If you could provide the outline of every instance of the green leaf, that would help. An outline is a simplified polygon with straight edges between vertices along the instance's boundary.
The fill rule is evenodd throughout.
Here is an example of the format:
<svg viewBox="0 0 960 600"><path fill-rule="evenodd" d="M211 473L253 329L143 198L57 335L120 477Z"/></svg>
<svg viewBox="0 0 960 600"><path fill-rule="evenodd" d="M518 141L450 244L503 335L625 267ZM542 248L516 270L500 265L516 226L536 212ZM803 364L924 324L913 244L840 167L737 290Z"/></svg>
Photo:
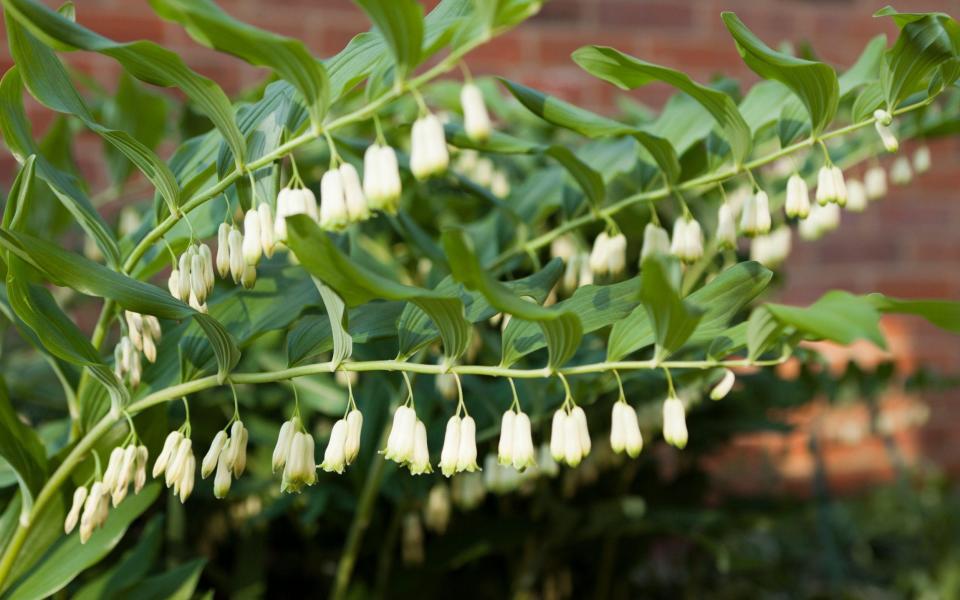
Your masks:
<svg viewBox="0 0 960 600"><path fill-rule="evenodd" d="M319 127L326 112L329 95L329 84L326 71L322 64L314 58L304 44L299 40L276 34L239 21L226 13L211 0L149 0L155 11L162 17L182 24L193 39L206 46L236 56L253 65L268 67L291 84L300 92L314 125Z"/></svg>
<svg viewBox="0 0 960 600"><path fill-rule="evenodd" d="M668 261L666 257L652 256L643 263L641 270L641 280L640 299L652 324L655 347L654 360L658 362L663 360L682 346L693 333L703 314L703 310L681 299L673 278L669 272L677 264L673 261Z"/></svg>
<svg viewBox="0 0 960 600"><path fill-rule="evenodd" d="M568 311L580 315L583 333L589 333L621 321L635 308L639 305L639 278L635 278L608 286L589 285L578 288L571 297L556 304L556 309ZM519 319L511 319L503 333L502 344L502 352L504 364L513 364L522 357L545 346L546 340L536 323Z"/></svg>
<svg viewBox="0 0 960 600"><path fill-rule="evenodd" d="M734 265L688 296L687 301L705 310L687 344L707 342L722 334L727 324L741 309L756 298L767 286L773 273L756 262L748 261ZM653 330L646 308L640 305L625 318L614 324L607 345L607 360L616 361L654 342Z"/></svg>
<svg viewBox="0 0 960 600"><path fill-rule="evenodd" d="M772 123L777 122L782 112L784 104L793 98L789 89L778 81L769 80L759 82L750 89L740 103L739 110L753 133L755 137L764 128Z"/></svg>
<svg viewBox="0 0 960 600"><path fill-rule="evenodd" d="M887 40L883 33L871 39L853 66L838 77L839 95L841 99L859 87L878 79L882 62Z"/></svg>
<svg viewBox="0 0 960 600"><path fill-rule="evenodd" d="M156 188L166 202L170 211L175 213L180 203L180 193L176 179L166 164L151 150L125 131L107 128L97 122L73 85L63 65L53 52L30 34L14 19L6 19L10 49L24 83L33 96L42 104L56 111L76 116L90 129L98 134L130 160Z"/></svg>
<svg viewBox="0 0 960 600"><path fill-rule="evenodd" d="M201 573L206 563L206 559L198 558L178 566L167 571L144 580L130 590L129 597L139 600L189 600L194 597L195 590Z"/></svg>
<svg viewBox="0 0 960 600"><path fill-rule="evenodd" d="M72 596L74 600L94 600L119 596L134 584L140 581L147 573L159 554L163 536L163 515L157 515L151 518L140 535L136 545L117 560L110 568L82 587Z"/></svg>
<svg viewBox="0 0 960 600"><path fill-rule="evenodd" d="M839 86L835 70L825 63L801 59L773 50L751 32L733 12L722 12L722 19L735 40L739 53L749 68L765 79L773 79L779 81L791 89L800 99L806 108L811 120L813 135L821 133L832 120L836 113L839 100Z"/></svg>
<svg viewBox="0 0 960 600"><path fill-rule="evenodd" d="M234 153L237 166L242 165L244 145L243 139L234 120L232 107L224 91L210 80L199 75L187 67L178 55L152 42L144 41L117 43L85 28L34 0L1 0L8 18L14 18L42 41L55 49L68 51L85 50L99 53L117 60L130 75L145 82L164 87L177 87L210 119Z"/></svg>
<svg viewBox="0 0 960 600"><path fill-rule="evenodd" d="M120 77L115 94L107 99L104 109L103 120L105 125L112 129L125 131L148 148L155 149L164 138L168 113L168 101L164 96L150 92L124 72ZM114 184L119 185L125 182L131 174L134 164L121 152L107 142L104 149L109 170Z"/></svg>
<svg viewBox="0 0 960 600"><path fill-rule="evenodd" d="M756 360L775 343L783 331L784 327L766 306L758 306L750 315L746 323L746 341L749 360Z"/></svg>
<svg viewBox="0 0 960 600"><path fill-rule="evenodd" d="M172 320L193 318L205 333L217 357L219 378L222 382L239 360L240 353L233 339L225 328L212 317L196 311L156 286L130 278L33 236L13 231L0 230L0 245L41 272L48 280L57 285L67 286L87 295L114 299L121 308Z"/></svg>
<svg viewBox="0 0 960 600"><path fill-rule="evenodd" d="M15 413L8 397L6 383L0 377L0 455L15 473L21 494L21 521L32 509L35 498L42 488L46 480L47 470L47 461L44 448L35 431L21 421Z"/></svg>
<svg viewBox="0 0 960 600"><path fill-rule="evenodd" d="M347 330L346 307L342 299L330 288L314 276L313 280L320 294L327 312L333 339L333 354L332 361L334 365L338 365L352 355L352 339Z"/></svg>
<svg viewBox="0 0 960 600"><path fill-rule="evenodd" d="M557 160L572 175L593 206L601 206L605 199L605 186L601 175L588 166L571 151L565 147L554 144L546 149L545 154Z"/></svg>
<svg viewBox="0 0 960 600"><path fill-rule="evenodd" d="M121 540L130 524L152 504L159 494L161 487L159 483L150 483L138 494L130 496L118 506L112 509L103 527L95 531L86 544L81 544L77 533L64 538L32 569L25 576L8 594L10 598L44 598L54 594L65 587L86 569L102 560ZM60 523L53 523L56 528L60 528Z"/></svg>
<svg viewBox="0 0 960 600"><path fill-rule="evenodd" d="M454 277L469 289L479 291L495 309L518 318L537 322L541 327L548 349L549 357L548 366L552 369L558 368L572 357L579 345L583 332L582 324L576 313L556 307L544 307L525 300L504 284L498 281L480 265L471 242L463 230L449 229L442 233L442 245L448 257ZM500 364L508 367L510 357L504 354Z"/></svg>
<svg viewBox="0 0 960 600"><path fill-rule="evenodd" d="M747 347L747 337L748 321L743 321L725 330L712 340L707 350L708 357L714 360L720 360L737 352Z"/></svg>
<svg viewBox="0 0 960 600"><path fill-rule="evenodd" d="M438 333L426 314L415 305L408 303L396 325L396 332L399 339L400 357L408 357L437 337ZM533 298L538 304L544 302L552 288L563 272L563 261L555 258L541 270L526 278L505 283L510 290L519 296ZM495 315L496 311L479 292L471 292L464 289L452 276L448 276L436 286L435 291L459 295L465 306L465 318L471 323L482 322Z"/></svg>
<svg viewBox="0 0 960 600"><path fill-rule="evenodd" d="M529 110L547 122L576 132L590 138L602 138L629 135L634 137L647 151L670 182L676 181L680 173L679 161L673 148L668 141L645 130L604 117L515 82L501 78L500 80L515 97ZM497 140L491 137L490 144L496 144ZM499 150L486 147L482 149Z"/></svg>
<svg viewBox="0 0 960 600"><path fill-rule="evenodd" d="M887 296L877 293L866 295L866 300L870 302L876 309L884 313L908 314L922 317L932 324L942 329L955 333L960 333L960 302L941 300L926 300L900 299Z"/></svg>
<svg viewBox="0 0 960 600"><path fill-rule="evenodd" d="M702 105L716 120L731 148L734 162L739 165L748 157L751 147L751 132L732 99L727 94L696 83L685 74L678 71L657 65L626 55L613 48L600 46L585 46L575 51L571 57L579 66L594 76L609 82L623 89L635 89L654 81L664 82L689 95Z"/></svg>
<svg viewBox="0 0 960 600"><path fill-rule="evenodd" d="M879 74L888 110L896 109L903 100L923 87L923 83L940 64L960 54L960 25L948 15L941 13L900 13L888 6L877 12L874 16L891 16L901 32L893 47L884 53L884 67Z"/></svg>
<svg viewBox="0 0 960 600"><path fill-rule="evenodd" d="M75 177L54 167L46 157L42 155L34 142L29 122L24 111L22 96L22 84L18 68L14 66L7 71L0 82L0 129L7 147L21 165L32 155L36 156L36 175L44 180L63 205L73 216L81 226L94 240L110 264L116 266L120 261L119 249L110 229L81 188Z"/></svg>
<svg viewBox="0 0 960 600"><path fill-rule="evenodd" d="M830 291L810 306L805 308L778 304L768 304L764 305L781 324L792 327L812 338L830 340L846 345L858 339L866 339L881 348L886 348L886 343L878 325L880 313L869 299L841 291Z"/></svg>
<svg viewBox="0 0 960 600"><path fill-rule="evenodd" d="M356 0L357 4L369 15L379 33L383 36L395 60L398 78L402 80L419 64L421 57L421 48L423 43L424 27L423 10L420 4L414 0Z"/></svg>
<svg viewBox="0 0 960 600"><path fill-rule="evenodd" d="M349 332L354 343L363 343L376 339L395 337L399 329L398 321L405 310L412 305L404 302L395 301L391 302L373 302L362 305L348 311ZM289 332L287 340L288 366L295 366L304 364L314 357L333 348L333 339L328 318L324 315L305 315ZM434 336L431 340L440 334L434 329Z"/></svg>
<svg viewBox="0 0 960 600"><path fill-rule="evenodd" d="M851 110L851 118L855 121L860 121L872 116L874 111L883 105L884 101L884 93L882 85L879 81L875 81L866 85L857 96Z"/></svg>
<svg viewBox="0 0 960 600"><path fill-rule="evenodd" d="M327 233L321 230L318 225L303 215L288 218L288 245L306 270L335 290L347 305L353 307L377 298L412 302L429 314L440 331L446 356L450 359L458 358L468 348L471 329L464 317L464 308L460 299L453 295L402 284L382 276L352 261L334 246Z"/></svg>

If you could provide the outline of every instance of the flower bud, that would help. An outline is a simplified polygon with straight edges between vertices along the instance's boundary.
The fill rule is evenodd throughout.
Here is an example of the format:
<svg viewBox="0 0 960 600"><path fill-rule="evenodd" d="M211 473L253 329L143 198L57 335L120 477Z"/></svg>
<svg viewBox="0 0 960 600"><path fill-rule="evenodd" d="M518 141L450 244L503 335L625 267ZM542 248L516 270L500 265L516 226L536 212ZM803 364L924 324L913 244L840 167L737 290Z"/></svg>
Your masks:
<svg viewBox="0 0 960 600"><path fill-rule="evenodd" d="M88 493L86 487L81 486L76 489L74 493L71 508L66 517L64 524L64 532L69 535L76 526L80 517L80 513L82 509Z"/></svg>
<svg viewBox="0 0 960 600"><path fill-rule="evenodd" d="M885 125L878 120L875 123L875 128L886 150L891 153L897 152L899 148L899 143L897 137L889 126Z"/></svg>
<svg viewBox="0 0 960 600"><path fill-rule="evenodd" d="M798 174L794 173L787 181L787 190L785 204L785 211L787 216L793 218L806 218L810 210L809 194L807 185L804 179Z"/></svg>
<svg viewBox="0 0 960 600"><path fill-rule="evenodd" d="M338 230L343 228L348 224L349 216L347 209L342 176L338 169L332 169L323 174L321 181L321 195L320 224L324 229L333 230Z"/></svg>
<svg viewBox="0 0 960 600"><path fill-rule="evenodd" d="M346 465L345 450L346 437L348 427L345 419L339 419L335 423L332 429L328 444L324 454L324 459L320 466L325 472L331 472L342 473Z"/></svg>
<svg viewBox="0 0 960 600"><path fill-rule="evenodd" d="M114 508L125 499L130 483L133 478L137 454L137 446L133 445L128 445L123 452L123 458L117 474L117 479L113 489L112 498Z"/></svg>
<svg viewBox="0 0 960 600"><path fill-rule="evenodd" d="M461 419L458 415L454 415L448 420L445 431L444 441L439 464L442 474L447 477L451 476L456 472L460 442L460 433Z"/></svg>
<svg viewBox="0 0 960 600"><path fill-rule="evenodd" d="M467 415L461 419L459 435L459 446L457 457L456 471L461 472L472 472L480 469L477 464L476 427L475 422L471 416Z"/></svg>
<svg viewBox="0 0 960 600"><path fill-rule="evenodd" d="M145 334L143 337L143 349L144 357L151 363L155 363L157 358L156 353L156 347L152 335Z"/></svg>
<svg viewBox="0 0 960 600"><path fill-rule="evenodd" d="M288 420L282 424L279 432L278 439L272 457L272 470L275 472L284 466L288 458L293 436L296 430L296 425L294 420Z"/></svg>
<svg viewBox="0 0 960 600"><path fill-rule="evenodd" d="M115 487L118 479L120 468L121 470L124 454L124 449L120 447L114 447L111 452L108 462L108 466L104 472L102 480L104 486L108 493Z"/></svg>
<svg viewBox="0 0 960 600"><path fill-rule="evenodd" d="M554 412L552 420L550 447L550 452L553 459L558 462L563 461L565 457L565 444L564 440L566 412L561 408Z"/></svg>
<svg viewBox="0 0 960 600"><path fill-rule="evenodd" d="M663 435L666 442L682 450L686 446L688 439L688 434L685 419L685 408L681 401L675 397L669 397L664 401L663 408Z"/></svg>
<svg viewBox="0 0 960 600"><path fill-rule="evenodd" d="M135 347L139 350L143 350L142 330L143 326L142 317L139 313L128 311L124 311L125 320L128 327L128 336Z"/></svg>
<svg viewBox="0 0 960 600"><path fill-rule="evenodd" d="M666 230L659 226L651 222L645 226L641 254L641 265L649 256L658 255L666 255L671 253L671 244L669 236Z"/></svg>
<svg viewBox="0 0 960 600"><path fill-rule="evenodd" d="M228 239L231 228L226 222L220 224L218 231L218 241L216 257L216 269L221 278L225 279L230 271L230 255Z"/></svg>
<svg viewBox="0 0 960 600"><path fill-rule="evenodd" d="M401 552L402 560L405 565L417 565L422 564L424 559L423 538L423 534L420 520L416 513L410 513L404 517L403 522Z"/></svg>
<svg viewBox="0 0 960 600"><path fill-rule="evenodd" d="M186 461L178 483L178 493L181 503L185 503L188 498L192 493L194 487L196 466L195 458L191 453Z"/></svg>
<svg viewBox="0 0 960 600"><path fill-rule="evenodd" d="M200 243L198 246L198 253L202 260L202 272L205 285L208 294L213 289L215 282L213 260L212 254L209 246L205 243Z"/></svg>
<svg viewBox="0 0 960 600"><path fill-rule="evenodd" d="M530 420L527 414L521 411L517 413L513 423L512 450L512 463L514 468L518 470L523 470L536 464L536 459L535 450L532 439L531 426Z"/></svg>
<svg viewBox="0 0 960 600"><path fill-rule="evenodd" d="M135 464L134 485L134 491L136 495L142 490L146 482L146 468L149 456L149 451L145 445L139 445L137 448L137 452Z"/></svg>
<svg viewBox="0 0 960 600"><path fill-rule="evenodd" d="M259 221L260 243L263 254L268 258L272 257L274 252L276 242L274 228L274 220L271 208L269 204L264 202L259 204L257 208L257 213Z"/></svg>
<svg viewBox="0 0 960 600"><path fill-rule="evenodd" d="M723 376L710 392L710 396L712 400L720 400L726 397L731 390L735 380L735 373L729 369L725 369Z"/></svg>
<svg viewBox="0 0 960 600"><path fill-rule="evenodd" d="M425 426L422 421L416 420L414 440L412 456L408 466L411 474L415 475L431 473L432 469L430 462L429 451L427 443L427 435Z"/></svg>
<svg viewBox="0 0 960 600"><path fill-rule="evenodd" d="M234 454L232 468L234 477L240 477L245 470L247 458L248 430L241 425L239 434L235 439L231 438L231 447L236 446L233 450Z"/></svg>
<svg viewBox="0 0 960 600"><path fill-rule="evenodd" d="M491 193L498 198L504 199L508 197L511 189L508 177L503 171L498 170L494 172L490 187Z"/></svg>
<svg viewBox="0 0 960 600"><path fill-rule="evenodd" d="M135 388L140 384L142 372L141 367L141 359L140 354L134 351L135 352L131 352L128 366L128 371L129 381L131 388Z"/></svg>
<svg viewBox="0 0 960 600"><path fill-rule="evenodd" d="M897 185L906 185L912 180L913 174L909 160L905 156L901 156L896 159L891 167L890 174L890 180Z"/></svg>
<svg viewBox="0 0 960 600"><path fill-rule="evenodd" d="M168 467L166 470L166 475L165 484L169 487L179 482L188 465L188 460L192 455L192 441L188 438L183 438L179 442Z"/></svg>
<svg viewBox="0 0 960 600"><path fill-rule="evenodd" d="M207 452L202 461L201 466L201 478L206 479L216 468L222 452L227 442L227 433L222 430L216 433Z"/></svg>
<svg viewBox="0 0 960 600"><path fill-rule="evenodd" d="M837 192L835 186L835 181L830 167L825 165L820 168L818 172L818 180L816 192L816 201L821 206L825 206L830 203L836 201L837 197Z"/></svg>
<svg viewBox="0 0 960 600"><path fill-rule="evenodd" d="M164 473L176 450L183 436L179 431L171 431L166 438L161 451L156 460L153 468L152 475L155 478Z"/></svg>
<svg viewBox="0 0 960 600"><path fill-rule="evenodd" d="M79 533L81 544L85 544L91 536L94 529L99 526L102 502L105 493L105 489L101 481L97 481L92 484L89 494L84 503L80 520L80 528Z"/></svg>
<svg viewBox="0 0 960 600"><path fill-rule="evenodd" d="M347 434L345 444L345 454L346 462L349 466L355 460L359 452L361 439L361 434L363 419L362 413L358 409L353 409L348 414L346 418L347 424Z"/></svg>
<svg viewBox="0 0 960 600"><path fill-rule="evenodd" d="M192 286L191 266L192 262L192 248L188 248L188 250L181 255L179 259L179 291L178 296L184 303L189 299Z"/></svg>
<svg viewBox="0 0 960 600"><path fill-rule="evenodd" d="M859 180L850 180L847 184L847 196L848 194L846 209L853 212L863 212L867 206L868 200L865 186Z"/></svg>
<svg viewBox="0 0 960 600"><path fill-rule="evenodd" d="M472 83L465 83L462 88L460 97L464 116L464 127L468 137L475 141L485 141L491 134L491 124L482 93L480 89Z"/></svg>
<svg viewBox="0 0 960 600"><path fill-rule="evenodd" d="M864 177L864 183L868 200L875 200L881 198L887 194L887 183L886 172L882 167L874 166L867 170Z"/></svg>
<svg viewBox="0 0 960 600"><path fill-rule="evenodd" d="M412 134L410 167L412 172L417 179L424 179L442 173L449 165L449 156L442 124L435 114L428 114L416 120L413 126Z"/></svg>
<svg viewBox="0 0 960 600"><path fill-rule="evenodd" d="M245 262L243 252L243 236L239 229L232 227L228 235L228 241L230 268L230 272L234 283L239 283L243 274L245 266Z"/></svg>
<svg viewBox="0 0 960 600"><path fill-rule="evenodd" d="M179 269L175 268L171 270L168 280L168 289L173 297L178 299L182 299L180 295L180 274Z"/></svg>
<svg viewBox="0 0 960 600"><path fill-rule="evenodd" d="M929 147L925 145L921 145L916 150L913 156L913 166L916 173L921 174L927 172L930 168L932 163L931 154Z"/></svg>
<svg viewBox="0 0 960 600"><path fill-rule="evenodd" d="M717 242L721 247L732 248L736 247L736 228L732 212L728 204L724 202L720 206L718 210L716 237Z"/></svg>
<svg viewBox="0 0 960 600"><path fill-rule="evenodd" d="M508 409L502 416L501 426L498 447L498 462L502 465L508 465L513 463L513 456L516 413L512 409Z"/></svg>

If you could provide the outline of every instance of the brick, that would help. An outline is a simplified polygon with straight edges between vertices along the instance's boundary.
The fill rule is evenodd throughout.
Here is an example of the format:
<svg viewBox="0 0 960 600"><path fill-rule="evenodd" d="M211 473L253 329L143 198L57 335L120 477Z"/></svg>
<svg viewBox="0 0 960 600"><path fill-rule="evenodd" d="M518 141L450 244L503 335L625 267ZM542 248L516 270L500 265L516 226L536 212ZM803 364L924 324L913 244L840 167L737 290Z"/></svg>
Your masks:
<svg viewBox="0 0 960 600"><path fill-rule="evenodd" d="M600 0L598 15L599 24L603 27L622 28L634 28L655 30L688 28L693 24L694 18L693 8L690 3L674 2L666 2L643 0Z"/></svg>

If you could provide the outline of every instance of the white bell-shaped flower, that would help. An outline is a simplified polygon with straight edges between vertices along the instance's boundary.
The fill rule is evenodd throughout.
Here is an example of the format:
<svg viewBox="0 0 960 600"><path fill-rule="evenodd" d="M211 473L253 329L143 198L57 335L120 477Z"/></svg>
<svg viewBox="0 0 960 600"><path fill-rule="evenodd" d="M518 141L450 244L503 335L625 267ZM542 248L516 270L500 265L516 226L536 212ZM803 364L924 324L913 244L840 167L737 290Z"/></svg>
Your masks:
<svg viewBox="0 0 960 600"><path fill-rule="evenodd" d="M729 205L724 202L720 206L718 210L717 225L715 237L718 243L721 247L734 248L737 241L736 228L732 211Z"/></svg>
<svg viewBox="0 0 960 600"><path fill-rule="evenodd" d="M744 234L751 237L753 236L766 234L770 230L771 222L771 217L769 209L769 200L766 192L759 189L756 193L748 197L745 202L742 210L740 227Z"/></svg>
<svg viewBox="0 0 960 600"><path fill-rule="evenodd" d="M913 156L913 166L916 173L921 174L929 171L932 161L931 153L929 147L925 145L921 145L916 150Z"/></svg>
<svg viewBox="0 0 960 600"><path fill-rule="evenodd" d="M80 514L88 494L88 489L82 486L75 489L73 494L71 507L67 514L64 523L64 530L65 534L69 535L79 522Z"/></svg>
<svg viewBox="0 0 960 600"><path fill-rule="evenodd" d="M703 236L700 223L691 217L687 221L685 231L685 247L683 260L686 262L694 262L702 258L704 250L703 247Z"/></svg>
<svg viewBox="0 0 960 600"><path fill-rule="evenodd" d="M905 156L899 156L894 162L891 167L890 174L890 180L897 185L906 185L912 180L913 174L910 162Z"/></svg>
<svg viewBox="0 0 960 600"><path fill-rule="evenodd" d="M606 231L602 231L595 239L589 258L589 265L594 277L599 278L606 276L608 269L608 262L607 258L609 239L610 239Z"/></svg>
<svg viewBox="0 0 960 600"><path fill-rule="evenodd" d="M753 239L751 245L751 259L760 263L770 268L774 268L780 265L787 257L791 249L791 231L789 227L783 226L766 235L759 236Z"/></svg>
<svg viewBox="0 0 960 600"><path fill-rule="evenodd" d="M243 274L246 265L243 254L243 236L238 228L232 228L228 235L228 241L230 268L230 272L234 283L239 283Z"/></svg>
<svg viewBox="0 0 960 600"><path fill-rule="evenodd" d="M664 401L663 408L663 435L665 440L670 444L678 448L682 449L686 446L688 439L688 435L685 418L685 409L683 404L677 397L669 397Z"/></svg>
<svg viewBox="0 0 960 600"><path fill-rule="evenodd" d="M502 416L499 441L498 444L498 462L502 465L509 465L513 463L514 451L514 442L516 413L512 409L508 409Z"/></svg>
<svg viewBox="0 0 960 600"><path fill-rule="evenodd" d="M369 218L370 214L366 198L363 192L359 176L355 168L349 163L344 162L340 165L339 169L343 186L344 196L348 217L351 222L357 222L365 220Z"/></svg>
<svg viewBox="0 0 960 600"><path fill-rule="evenodd" d="M795 173L789 177L787 184L785 205L785 212L788 217L805 219L809 214L810 210L810 204L808 187L805 180L799 174Z"/></svg>
<svg viewBox="0 0 960 600"><path fill-rule="evenodd" d="M345 456L347 465L352 464L358 455L360 448L361 436L363 420L362 413L355 408L348 413L346 418L347 424L347 433L345 445Z"/></svg>
<svg viewBox="0 0 960 600"><path fill-rule="evenodd" d="M531 425L530 420L527 414L521 411L517 413L513 423L512 450L512 464L515 469L519 470L523 470L536 464L536 459L535 448L532 440Z"/></svg>
<svg viewBox="0 0 960 600"><path fill-rule="evenodd" d="M284 467L289 455L293 437L296 431L299 427L299 420L295 418L283 423L280 429L277 442L272 457L272 470L275 472Z"/></svg>
<svg viewBox="0 0 960 600"><path fill-rule="evenodd" d="M569 467L575 467L579 465L584 455L581 443L580 426L577 418L572 414L568 413L564 415L563 426L563 433L562 438L564 446L564 452L563 459Z"/></svg>
<svg viewBox="0 0 960 600"><path fill-rule="evenodd" d="M481 90L474 83L467 83L462 86L460 98L464 117L464 127L468 137L475 141L482 141L487 139L491 132L491 123Z"/></svg>
<svg viewBox="0 0 960 600"><path fill-rule="evenodd" d="M450 477L457 471L457 467L460 444L460 439L461 419L458 415L454 415L448 420L445 431L444 442L442 447L439 465L442 473L445 477Z"/></svg>
<svg viewBox="0 0 960 600"><path fill-rule="evenodd" d="M613 404L611 423L611 434L610 438L611 446L615 453L621 453L625 452L632 458L636 458L642 449L642 437L636 412L630 405L622 401L618 401Z"/></svg>
<svg viewBox="0 0 960 600"><path fill-rule="evenodd" d="M473 472L479 469L477 462L476 429L475 421L468 414L461 419L459 436L460 435L458 455L456 468L457 472Z"/></svg>
<svg viewBox="0 0 960 600"><path fill-rule="evenodd" d="M561 408L554 412L552 420L550 444L550 452L553 459L558 462L564 461L566 448L564 440L566 416L565 410Z"/></svg>
<svg viewBox="0 0 960 600"><path fill-rule="evenodd" d="M411 408L406 406L400 406L395 410L391 432L388 437L387 447L385 453L386 458L402 464L410 461L413 457L417 420L415 411Z"/></svg>
<svg viewBox="0 0 960 600"><path fill-rule="evenodd" d="M835 181L832 172L831 167L824 165L818 170L818 181L816 191L816 201L821 206L825 206L832 202L836 202L837 196L837 192L835 186Z"/></svg>
<svg viewBox="0 0 960 600"><path fill-rule="evenodd" d="M622 275L626 267L626 260L627 242L626 237L621 233L609 237L606 246L607 272L612 277L618 277Z"/></svg>
<svg viewBox="0 0 960 600"><path fill-rule="evenodd" d="M327 472L331 472L342 473L346 465L346 461L345 446L348 427L345 419L339 419L334 424L320 468Z"/></svg>
<svg viewBox="0 0 960 600"><path fill-rule="evenodd" d="M445 136L442 123L436 115L431 113L419 118L414 124L412 131L410 166L411 171L417 179L425 179L431 176L439 174L447 169L449 162L449 153L446 145Z"/></svg>
<svg viewBox="0 0 960 600"><path fill-rule="evenodd" d="M392 147L375 144L367 148L364 158L364 171L363 188L370 210L380 210L390 213L395 213L401 193L401 180L396 155Z"/></svg>
<svg viewBox="0 0 960 600"><path fill-rule="evenodd" d="M571 410L571 414L574 418L577 424L577 428L582 456L587 456L590 452L592 446L585 412L580 406L576 406Z"/></svg>
<svg viewBox="0 0 960 600"><path fill-rule="evenodd" d="M427 474L432 472L432 468L430 460L426 429L424 423L416 419L414 435L413 453L408 465L411 475Z"/></svg>
<svg viewBox="0 0 960 600"><path fill-rule="evenodd" d="M885 196L887 192L887 177L886 172L881 166L873 166L868 169L864 176L864 185L866 189L866 193L869 200L874 200L879 199Z"/></svg>
<svg viewBox="0 0 960 600"><path fill-rule="evenodd" d="M656 255L666 255L671 253L671 244L668 232L657 224L651 222L646 225L644 229L643 241L640 258L641 263L651 256Z"/></svg>
<svg viewBox="0 0 960 600"><path fill-rule="evenodd" d="M347 208L342 175L339 169L330 169L321 177L321 188L320 227L329 230L337 230L342 229L349 223L349 214Z"/></svg>
<svg viewBox="0 0 960 600"><path fill-rule="evenodd" d="M157 458L153 468L152 475L155 479L165 472L170 463L183 436L180 431L173 431L168 434L165 440L160 453Z"/></svg>
<svg viewBox="0 0 960 600"><path fill-rule="evenodd" d="M259 221L260 243L263 254L268 258L272 257L275 249L276 241L274 219L272 209L268 203L264 202L258 205L257 210Z"/></svg>
<svg viewBox="0 0 960 600"><path fill-rule="evenodd" d="M882 109L877 109L874 113L876 130L886 150L891 153L896 152L899 148L899 144L898 140L890 127L892 120L890 113Z"/></svg>
<svg viewBox="0 0 960 600"><path fill-rule="evenodd" d="M226 431L220 430L214 437L208 450L201 463L201 478L207 478L215 469L221 453L223 450L228 438Z"/></svg>
<svg viewBox="0 0 960 600"><path fill-rule="evenodd" d="M843 172L839 167L834 165L831 169L835 194L835 203L842 207L846 205L848 195Z"/></svg>
<svg viewBox="0 0 960 600"><path fill-rule="evenodd" d="M867 208L868 200L865 185L858 180L852 179L847 182L847 203L845 208L852 212L862 212Z"/></svg>
<svg viewBox="0 0 960 600"><path fill-rule="evenodd" d="M242 245L242 249L244 261L248 265L256 266L259 261L262 254L262 247L260 229L260 219L258 211L252 209L246 212L244 220L244 229Z"/></svg>

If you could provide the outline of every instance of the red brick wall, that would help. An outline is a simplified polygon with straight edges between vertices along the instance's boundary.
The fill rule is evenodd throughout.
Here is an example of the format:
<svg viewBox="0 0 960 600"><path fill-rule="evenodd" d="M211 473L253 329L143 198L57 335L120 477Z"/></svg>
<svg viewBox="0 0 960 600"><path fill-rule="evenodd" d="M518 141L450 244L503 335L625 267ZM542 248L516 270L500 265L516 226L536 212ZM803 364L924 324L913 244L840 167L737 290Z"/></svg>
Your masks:
<svg viewBox="0 0 960 600"><path fill-rule="evenodd" d="M750 82L756 79L742 64L719 17L720 10L733 10L768 43L810 41L821 57L842 68L852 63L869 38L884 31L892 40L896 33L891 21L870 16L887 1L834 0L552 0L538 16L511 33L476 51L468 60L473 72L503 75L598 110L611 110L616 90L586 75L569 60L569 52L586 43L604 43L651 61L682 69L702 82L719 73ZM960 299L960 138L934 143L934 169L906 189L900 188L862 215L846 214L841 230L816 243L797 241L787 267L787 284L781 295L787 301L808 302L832 287L858 292L879 291L894 295ZM78 21L116 40L152 39L181 54L189 64L233 93L260 80L264 72L198 46L178 26L156 18L144 1L84 0L77 5ZM305 40L318 55L329 56L341 48L354 34L370 26L362 13L348 0L222 0L224 8L242 20ZM922 362L950 372L960 371L960 340L912 318L890 318L883 323L892 341L891 353L907 371ZM909 456L929 455L950 466L960 466L960 455L948 444L958 416L952 406L959 396L947 392L932 402L932 417L922 436L912 435ZM852 482L888 474L889 469L875 438L855 443L852 457L850 440L837 440L836 456L827 458L828 467ZM761 448L781 448L772 465L784 489L811 470L804 440L810 425L825 419L805 419L799 438L760 443ZM68 61L104 82L113 82L119 68L111 61L91 54L72 54ZM902 10L942 10L960 14L960 4L946 0L901 3ZM654 85L636 95L657 107L670 93L666 87ZM33 111L37 130L49 119L44 111ZM11 63L4 43L0 63L4 68ZM745 440L738 449L756 446L756 440ZM96 165L83 164L85 172L97 173ZM79 143L100 146L96 140L85 139ZM13 167L4 157L4 175ZM80 149L78 157L96 156Z"/></svg>

